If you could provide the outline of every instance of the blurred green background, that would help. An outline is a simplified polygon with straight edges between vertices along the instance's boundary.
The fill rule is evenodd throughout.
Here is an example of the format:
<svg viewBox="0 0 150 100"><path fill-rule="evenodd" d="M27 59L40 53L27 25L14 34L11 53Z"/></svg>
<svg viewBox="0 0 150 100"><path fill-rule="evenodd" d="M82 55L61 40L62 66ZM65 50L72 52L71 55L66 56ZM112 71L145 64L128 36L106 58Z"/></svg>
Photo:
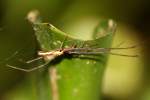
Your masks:
<svg viewBox="0 0 150 100"><path fill-rule="evenodd" d="M9 100L15 91L17 95L17 89L24 80L25 76L29 73L23 73L19 71L8 68L4 66L4 63L9 63L13 64L16 63L17 59L23 59L25 60L32 59L35 53L36 45L35 39L32 28L28 21L26 19L26 15L29 11L34 9L38 9L41 13L45 22L49 22L68 33L73 33L71 34L82 39L90 39L92 30L96 25L100 19L106 18L110 18L115 20L118 25L116 34L113 42L113 46L115 46L121 42L126 41L120 46L127 46L135 44L140 43L144 40L146 40L145 44L140 45L140 47L136 50L129 51L125 51L122 53L138 54L142 55L138 58L128 58L124 57L110 56L104 78L103 87L103 99L106 100L150 100L150 77L149 70L150 72L149 61L150 57L149 56L149 45L150 9L150 1L146 0L41 0L1 0L0 3L0 61L4 61L8 57L14 53L14 52L19 51L19 54L14 57L7 62L1 63L0 68L0 100ZM19 91L18 94L19 97Z"/></svg>

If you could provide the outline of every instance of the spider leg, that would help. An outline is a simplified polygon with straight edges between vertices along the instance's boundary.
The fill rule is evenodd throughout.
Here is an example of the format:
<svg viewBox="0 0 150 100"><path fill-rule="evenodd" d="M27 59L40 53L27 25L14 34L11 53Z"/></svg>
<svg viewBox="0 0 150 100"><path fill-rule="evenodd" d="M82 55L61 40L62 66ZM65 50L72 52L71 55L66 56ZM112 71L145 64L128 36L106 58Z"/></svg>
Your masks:
<svg viewBox="0 0 150 100"><path fill-rule="evenodd" d="M130 55L132 54L128 54L116 53L109 51L107 51L102 53L105 53L113 55L120 56L133 57L137 57L140 56L136 54ZM129 46L131 47L119 48L122 49L129 49L137 47L135 46Z"/></svg>
<svg viewBox="0 0 150 100"><path fill-rule="evenodd" d="M85 44L85 41L83 41L83 42L80 46L80 48L83 48Z"/></svg>
<svg viewBox="0 0 150 100"><path fill-rule="evenodd" d="M33 68L27 69L21 68L7 64L6 66L14 69L26 72L31 72L41 68L46 67L46 65L50 62L47 62L43 64Z"/></svg>
<svg viewBox="0 0 150 100"><path fill-rule="evenodd" d="M123 42L118 43L115 47L119 48L119 47L125 43L125 41L121 41Z"/></svg>
<svg viewBox="0 0 150 100"><path fill-rule="evenodd" d="M73 43L71 47L72 48L77 48L77 44L75 43Z"/></svg>
<svg viewBox="0 0 150 100"><path fill-rule="evenodd" d="M76 52L72 51L74 52L69 52L69 54L78 55L96 55L105 54L109 54L119 56L133 57L138 57L138 55L133 55L127 54L115 53L108 51L104 52L106 51L102 52L78 52L74 51Z"/></svg>
<svg viewBox="0 0 150 100"><path fill-rule="evenodd" d="M61 44L59 49L61 50L59 51L63 50L65 41L66 41L68 36L67 34Z"/></svg>
<svg viewBox="0 0 150 100"><path fill-rule="evenodd" d="M140 55L133 55L125 54L117 53L109 52L108 54L119 56L132 57L138 57Z"/></svg>
<svg viewBox="0 0 150 100"><path fill-rule="evenodd" d="M0 61L0 63L4 63L8 61L18 54L18 51L17 51L14 53L9 57L8 57L2 61Z"/></svg>
<svg viewBox="0 0 150 100"><path fill-rule="evenodd" d="M29 60L24 63L28 63L28 64L38 60L43 59L43 57L37 57L37 58L30 60Z"/></svg>

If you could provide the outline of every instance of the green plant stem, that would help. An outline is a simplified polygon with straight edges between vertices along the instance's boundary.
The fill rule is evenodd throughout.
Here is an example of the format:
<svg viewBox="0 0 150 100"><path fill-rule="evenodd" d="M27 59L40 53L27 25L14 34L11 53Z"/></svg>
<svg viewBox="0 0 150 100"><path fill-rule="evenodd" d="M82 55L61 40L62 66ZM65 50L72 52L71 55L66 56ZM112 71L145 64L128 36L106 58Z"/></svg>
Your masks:
<svg viewBox="0 0 150 100"><path fill-rule="evenodd" d="M36 89L37 95L37 100L51 100L51 93L50 86L49 75L48 68L44 68L46 69L42 69L38 70L35 74L36 74L35 78L36 76L36 85L37 91Z"/></svg>

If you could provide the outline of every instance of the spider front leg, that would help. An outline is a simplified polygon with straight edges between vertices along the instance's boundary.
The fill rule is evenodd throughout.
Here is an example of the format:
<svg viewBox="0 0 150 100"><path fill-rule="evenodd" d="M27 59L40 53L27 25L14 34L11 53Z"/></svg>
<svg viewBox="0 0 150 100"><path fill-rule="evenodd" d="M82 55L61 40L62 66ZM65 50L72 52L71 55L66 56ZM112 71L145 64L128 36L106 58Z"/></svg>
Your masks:
<svg viewBox="0 0 150 100"><path fill-rule="evenodd" d="M37 70L41 68L46 67L47 64L49 64L49 62L47 62L43 64L35 67L33 68L27 69L21 68L7 64L6 66L14 69L26 72L31 72Z"/></svg>

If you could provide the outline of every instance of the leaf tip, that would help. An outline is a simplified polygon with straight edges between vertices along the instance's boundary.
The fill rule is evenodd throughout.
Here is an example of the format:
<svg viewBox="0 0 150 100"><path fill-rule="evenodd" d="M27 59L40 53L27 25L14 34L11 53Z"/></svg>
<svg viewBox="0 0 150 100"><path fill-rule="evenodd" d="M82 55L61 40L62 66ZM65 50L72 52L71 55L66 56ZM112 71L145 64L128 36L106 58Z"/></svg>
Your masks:
<svg viewBox="0 0 150 100"><path fill-rule="evenodd" d="M27 15L26 19L30 22L34 24L35 23L41 22L40 21L40 12L36 9L32 10L27 14Z"/></svg>

